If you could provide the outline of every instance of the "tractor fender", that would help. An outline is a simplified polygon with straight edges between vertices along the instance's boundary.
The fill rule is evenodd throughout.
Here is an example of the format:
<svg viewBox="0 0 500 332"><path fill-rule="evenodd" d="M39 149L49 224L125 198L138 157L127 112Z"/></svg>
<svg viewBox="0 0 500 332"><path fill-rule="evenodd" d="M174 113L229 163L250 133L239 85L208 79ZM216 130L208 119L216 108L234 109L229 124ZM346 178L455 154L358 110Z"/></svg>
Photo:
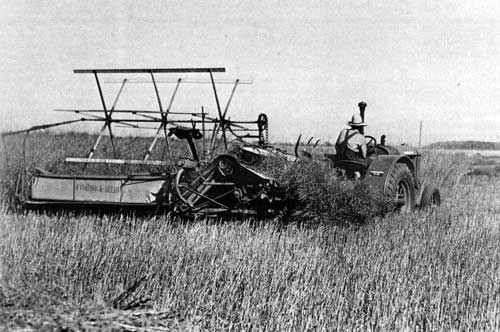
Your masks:
<svg viewBox="0 0 500 332"><path fill-rule="evenodd" d="M398 163L402 163L407 165L413 177L414 181L416 181L415 166L411 160L411 159L406 156L402 155L378 155L370 164L367 171L365 175L365 181L372 186L377 189L382 189L384 194L387 194L388 176L393 170L394 166Z"/></svg>

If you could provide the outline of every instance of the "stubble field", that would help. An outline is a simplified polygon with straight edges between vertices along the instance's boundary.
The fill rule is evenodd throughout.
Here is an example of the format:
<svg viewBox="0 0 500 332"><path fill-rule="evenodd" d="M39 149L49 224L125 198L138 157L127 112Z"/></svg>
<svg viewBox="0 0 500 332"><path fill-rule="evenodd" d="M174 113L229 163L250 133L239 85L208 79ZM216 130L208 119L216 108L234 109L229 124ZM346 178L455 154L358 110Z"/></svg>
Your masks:
<svg viewBox="0 0 500 332"><path fill-rule="evenodd" d="M339 226L327 222L311 225L288 224L274 220L261 221L243 220L224 222L215 220L175 221L164 215L147 218L117 215L106 216L74 214L13 213L5 203L0 212L0 324L11 330L88 330L169 331L173 330L294 331L439 331L500 330L500 194L497 190L500 180L493 176L463 176L474 160L463 155L426 152L424 177L442 188L444 199L442 207L408 214L393 213L361 225ZM18 162L12 158L1 168L4 202L9 194L13 166ZM62 147L43 151L35 146L33 158L51 163L55 155L62 156ZM14 141L6 148L15 150L21 142ZM34 144L43 144L41 137Z"/></svg>

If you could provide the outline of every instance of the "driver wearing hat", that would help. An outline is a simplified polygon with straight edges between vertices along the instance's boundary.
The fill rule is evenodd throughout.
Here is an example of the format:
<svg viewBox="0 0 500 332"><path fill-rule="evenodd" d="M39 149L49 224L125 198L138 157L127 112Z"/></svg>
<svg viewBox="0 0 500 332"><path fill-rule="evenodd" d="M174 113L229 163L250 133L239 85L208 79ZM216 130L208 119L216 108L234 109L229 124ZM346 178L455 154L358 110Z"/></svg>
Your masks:
<svg viewBox="0 0 500 332"><path fill-rule="evenodd" d="M366 125L359 114L353 114L351 121L347 123L351 128L342 130L339 135L335 146L337 155L339 159L346 160L350 160L364 162L366 161L367 153L367 147L364 135L362 133L360 129Z"/></svg>

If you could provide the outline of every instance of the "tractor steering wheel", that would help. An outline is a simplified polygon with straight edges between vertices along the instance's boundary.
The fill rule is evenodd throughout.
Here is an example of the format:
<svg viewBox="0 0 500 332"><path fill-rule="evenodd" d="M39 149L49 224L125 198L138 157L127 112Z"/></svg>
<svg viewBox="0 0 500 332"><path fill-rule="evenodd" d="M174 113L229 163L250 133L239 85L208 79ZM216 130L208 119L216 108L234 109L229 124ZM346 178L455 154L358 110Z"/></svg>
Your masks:
<svg viewBox="0 0 500 332"><path fill-rule="evenodd" d="M377 142L374 136L365 135L365 139L367 147L367 155L372 154L375 152L375 149L377 145Z"/></svg>

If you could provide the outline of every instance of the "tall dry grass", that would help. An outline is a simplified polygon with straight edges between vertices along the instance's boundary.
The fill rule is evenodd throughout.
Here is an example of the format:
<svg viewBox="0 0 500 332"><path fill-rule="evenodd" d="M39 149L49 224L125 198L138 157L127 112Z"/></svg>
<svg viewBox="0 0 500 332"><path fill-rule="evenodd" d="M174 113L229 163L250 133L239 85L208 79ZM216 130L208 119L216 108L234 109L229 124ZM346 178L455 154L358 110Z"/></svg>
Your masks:
<svg viewBox="0 0 500 332"><path fill-rule="evenodd" d="M422 153L422 178L424 185L430 183L431 183L446 192L460 185L460 183L467 171L471 169L473 158L463 153L443 153L439 151L431 150L424 150Z"/></svg>
<svg viewBox="0 0 500 332"><path fill-rule="evenodd" d="M487 183L466 182L442 208L409 214L396 214L356 229L323 226L303 229L295 226L279 226L271 222L257 224L247 221L215 224L202 221L184 224L172 224L167 216L154 219L75 217L62 216L52 217L30 213L22 216L3 212L0 223L0 251L4 284L48 290L72 301L115 304L117 297L137 281L141 284L121 300L123 307L150 298L149 305L181 320L191 322L203 330L291 330L296 331L319 330L424 330L439 331L462 330L495 330L500 325L500 264L498 210L495 202L500 198L495 188Z"/></svg>
<svg viewBox="0 0 500 332"><path fill-rule="evenodd" d="M299 222L306 225L317 224L352 225L362 224L374 219L394 210L394 205L392 199L386 196L382 192L362 181L347 180L338 175L337 170L331 167L326 163L320 161L300 160L294 163L287 162L279 158L267 158L260 166L263 172L274 177L280 185L280 190L284 192L283 199L285 207L285 218L289 221Z"/></svg>

